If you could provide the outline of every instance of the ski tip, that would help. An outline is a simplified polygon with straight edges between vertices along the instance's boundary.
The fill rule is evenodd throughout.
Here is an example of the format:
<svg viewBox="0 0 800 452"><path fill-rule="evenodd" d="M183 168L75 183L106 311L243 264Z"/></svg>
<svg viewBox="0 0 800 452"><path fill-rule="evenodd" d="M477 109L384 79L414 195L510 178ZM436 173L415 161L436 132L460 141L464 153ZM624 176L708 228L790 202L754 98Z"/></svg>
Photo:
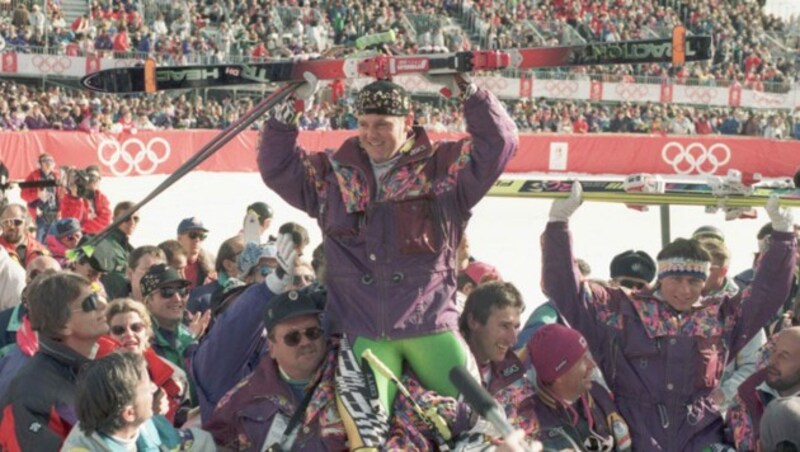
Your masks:
<svg viewBox="0 0 800 452"><path fill-rule="evenodd" d="M153 93L157 91L156 76L156 64L154 59L148 58L144 64L144 91L147 93Z"/></svg>
<svg viewBox="0 0 800 452"><path fill-rule="evenodd" d="M672 64L677 65L683 65L686 61L686 31L685 27L679 25L674 28L672 34Z"/></svg>

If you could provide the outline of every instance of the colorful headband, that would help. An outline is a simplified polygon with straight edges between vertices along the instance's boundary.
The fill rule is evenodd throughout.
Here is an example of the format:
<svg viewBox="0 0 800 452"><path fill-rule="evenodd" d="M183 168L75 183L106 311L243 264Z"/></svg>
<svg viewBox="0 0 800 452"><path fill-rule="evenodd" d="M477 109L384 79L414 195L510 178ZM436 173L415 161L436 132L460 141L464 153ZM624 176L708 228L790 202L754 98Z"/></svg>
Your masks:
<svg viewBox="0 0 800 452"><path fill-rule="evenodd" d="M706 280L709 274L711 263L707 261L701 261L689 259L681 257L675 257L658 260L658 280L662 279L668 276L687 275L701 279Z"/></svg>
<svg viewBox="0 0 800 452"><path fill-rule="evenodd" d="M399 85L385 80L379 80L364 87L358 94L355 105L357 114L374 114L394 116L404 116L408 115L411 109L411 100L406 90Z"/></svg>

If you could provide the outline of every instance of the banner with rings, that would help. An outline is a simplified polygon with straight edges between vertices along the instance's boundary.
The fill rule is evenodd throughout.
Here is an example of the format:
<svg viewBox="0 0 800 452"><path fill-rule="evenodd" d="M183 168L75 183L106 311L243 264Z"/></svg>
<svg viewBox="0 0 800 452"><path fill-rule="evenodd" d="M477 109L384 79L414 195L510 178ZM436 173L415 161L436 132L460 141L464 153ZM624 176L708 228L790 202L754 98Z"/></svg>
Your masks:
<svg viewBox="0 0 800 452"><path fill-rule="evenodd" d="M689 176L725 175L731 168L746 173L760 173L765 177L792 177L800 163L797 151L799 141L710 135L704 136L681 136L602 134L572 135L522 133L519 150L505 170L510 173L542 172L628 175L638 173ZM57 131L0 132L0 159L9 169L11 179L21 179L36 168L38 155L46 151L53 155L57 164L81 167L96 163L106 177L128 177L172 173L220 131L212 130L176 131L172 130L114 134L93 134ZM201 171L236 172L257 172L255 152L258 140L257 132L249 130L241 133L199 167ZM338 148L346 139L355 135L353 131L300 132L299 144L308 151L315 152ZM431 134L432 139L457 140L465 135L455 133ZM550 157L552 149L558 149L560 157L555 168Z"/></svg>

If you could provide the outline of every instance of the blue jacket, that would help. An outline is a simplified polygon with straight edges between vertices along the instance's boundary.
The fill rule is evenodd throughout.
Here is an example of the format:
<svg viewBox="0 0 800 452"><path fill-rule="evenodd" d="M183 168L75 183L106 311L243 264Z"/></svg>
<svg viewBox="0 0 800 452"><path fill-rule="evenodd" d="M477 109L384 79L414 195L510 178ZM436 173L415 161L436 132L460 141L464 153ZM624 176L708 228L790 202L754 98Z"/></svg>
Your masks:
<svg viewBox="0 0 800 452"><path fill-rule="evenodd" d="M261 357L267 350L265 330L262 321L264 308L274 294L264 284L254 284L241 293L222 314L217 317L213 326L197 347L192 358L189 373L194 382L203 420L208 420L220 399L241 380L255 370Z"/></svg>

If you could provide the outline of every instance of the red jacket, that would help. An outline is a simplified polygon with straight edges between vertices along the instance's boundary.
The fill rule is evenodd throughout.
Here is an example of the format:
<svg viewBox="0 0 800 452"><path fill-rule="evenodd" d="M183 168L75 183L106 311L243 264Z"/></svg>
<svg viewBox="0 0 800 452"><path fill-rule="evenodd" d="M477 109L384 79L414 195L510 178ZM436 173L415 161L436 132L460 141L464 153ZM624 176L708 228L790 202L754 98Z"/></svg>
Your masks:
<svg viewBox="0 0 800 452"><path fill-rule="evenodd" d="M38 196L39 190L38 188L22 188L20 194L22 199L26 202L30 216L35 221L37 217L37 208L40 204L40 200ZM43 180L42 170L36 169L27 176L25 180L27 182L38 181ZM60 187L56 187L56 199L59 200L64 196L64 190ZM53 176L56 181L60 180L60 174L58 169L53 169Z"/></svg>
<svg viewBox="0 0 800 452"><path fill-rule="evenodd" d="M37 257L43 255L50 255L50 253L44 245L37 241L33 235L27 234L22 243L19 245L10 244L4 237L0 236L0 246L6 249L11 257L17 260L23 267L27 267L30 262Z"/></svg>
<svg viewBox="0 0 800 452"><path fill-rule="evenodd" d="M155 385L163 391L169 402L169 410L165 416L170 422L174 424L176 414L181 406L187 387L182 388L175 378L175 369L169 362L157 355L152 348L147 348L144 352L143 356L147 364L149 376Z"/></svg>
<svg viewBox="0 0 800 452"><path fill-rule="evenodd" d="M60 212L61 218L75 218L79 220L84 234L96 234L102 230L111 223L112 214L108 198L100 190L95 190L94 195L94 202L84 198L75 197L68 193L61 199Z"/></svg>

